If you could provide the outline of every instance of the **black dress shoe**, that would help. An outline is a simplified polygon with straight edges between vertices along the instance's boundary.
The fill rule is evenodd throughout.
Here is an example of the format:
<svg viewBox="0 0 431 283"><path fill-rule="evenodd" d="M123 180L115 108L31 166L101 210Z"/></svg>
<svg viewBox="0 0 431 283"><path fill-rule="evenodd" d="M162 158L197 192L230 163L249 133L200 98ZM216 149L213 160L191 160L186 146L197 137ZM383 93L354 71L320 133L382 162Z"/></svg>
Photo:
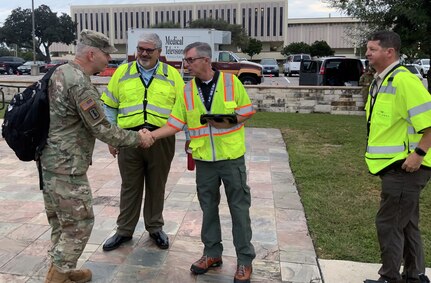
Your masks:
<svg viewBox="0 0 431 283"><path fill-rule="evenodd" d="M150 237L154 240L157 246L161 249L168 249L169 247L169 239L165 232L162 231L162 230L154 233L150 233Z"/></svg>
<svg viewBox="0 0 431 283"><path fill-rule="evenodd" d="M119 235L116 233L104 243L103 248L104 251L110 251L116 249L123 243L130 241L133 238L130 236L123 236Z"/></svg>

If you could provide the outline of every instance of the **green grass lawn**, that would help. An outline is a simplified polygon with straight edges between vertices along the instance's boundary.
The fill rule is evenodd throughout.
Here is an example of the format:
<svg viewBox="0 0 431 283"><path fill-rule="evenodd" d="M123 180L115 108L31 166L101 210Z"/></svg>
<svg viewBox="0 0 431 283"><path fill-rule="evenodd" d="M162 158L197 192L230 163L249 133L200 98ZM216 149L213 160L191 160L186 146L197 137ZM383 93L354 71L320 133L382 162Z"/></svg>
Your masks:
<svg viewBox="0 0 431 283"><path fill-rule="evenodd" d="M268 127L281 129L286 144L290 159L291 166L304 207L311 235L314 241L319 258L328 259L350 260L364 262L379 262L379 248L376 235L374 220L378 207L380 190L380 179L368 173L364 159L366 125L364 116L352 116L321 114L276 113L260 112L247 122L248 127ZM431 266L431 193L428 185L422 194L421 209L421 227L426 254L426 260L427 266Z"/></svg>

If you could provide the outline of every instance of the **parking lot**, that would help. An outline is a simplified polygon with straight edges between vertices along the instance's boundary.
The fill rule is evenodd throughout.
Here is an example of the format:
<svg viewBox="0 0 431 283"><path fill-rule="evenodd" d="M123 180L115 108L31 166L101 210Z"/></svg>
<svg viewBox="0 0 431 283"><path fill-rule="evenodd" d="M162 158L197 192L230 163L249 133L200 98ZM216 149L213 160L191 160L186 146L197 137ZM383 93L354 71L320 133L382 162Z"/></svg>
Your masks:
<svg viewBox="0 0 431 283"><path fill-rule="evenodd" d="M291 77L284 77L282 73L281 72L279 77L269 76L265 76L264 79L263 85L267 85L292 86L298 86L299 84L299 75L294 75ZM427 87L427 81L425 77L422 81L425 87L426 89Z"/></svg>
<svg viewBox="0 0 431 283"><path fill-rule="evenodd" d="M262 85L281 86L299 86L299 75L294 75L291 77L284 77L282 72L279 77L269 76L265 76ZM4 82L17 81L34 81L37 79L42 77L42 73L41 75L35 77L28 75L0 75L0 85ZM100 83L109 82L110 77L93 76L92 79L93 82ZM424 86L427 88L427 80L423 79Z"/></svg>

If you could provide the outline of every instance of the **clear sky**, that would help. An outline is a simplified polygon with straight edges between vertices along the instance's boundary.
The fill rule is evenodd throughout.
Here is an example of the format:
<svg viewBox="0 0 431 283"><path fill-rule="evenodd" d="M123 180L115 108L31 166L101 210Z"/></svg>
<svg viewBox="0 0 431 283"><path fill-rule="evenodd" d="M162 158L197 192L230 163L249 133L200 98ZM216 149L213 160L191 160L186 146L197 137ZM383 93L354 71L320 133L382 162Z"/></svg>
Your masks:
<svg viewBox="0 0 431 283"><path fill-rule="evenodd" d="M71 5L79 5L122 4L145 3L165 3L198 2L203 0L89 0L34 0L34 9L43 4L49 6L53 12L57 12L59 14L64 13L69 14ZM320 0L289 0L288 14L289 18L300 18L333 17L343 16L336 10L330 8ZM3 25L4 20L9 16L12 10L20 7L24 9L28 8L31 9L32 5L32 0L0 0L0 25Z"/></svg>

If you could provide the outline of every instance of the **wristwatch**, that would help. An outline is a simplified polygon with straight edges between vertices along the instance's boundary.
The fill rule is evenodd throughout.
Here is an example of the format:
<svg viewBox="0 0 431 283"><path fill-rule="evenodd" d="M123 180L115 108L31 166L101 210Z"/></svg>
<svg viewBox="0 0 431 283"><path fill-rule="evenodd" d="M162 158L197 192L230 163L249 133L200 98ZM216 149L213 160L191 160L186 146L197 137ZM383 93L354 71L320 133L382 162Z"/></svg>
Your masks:
<svg viewBox="0 0 431 283"><path fill-rule="evenodd" d="M418 154L420 156L424 157L427 153L425 151L418 147L417 146L414 150L416 154Z"/></svg>

